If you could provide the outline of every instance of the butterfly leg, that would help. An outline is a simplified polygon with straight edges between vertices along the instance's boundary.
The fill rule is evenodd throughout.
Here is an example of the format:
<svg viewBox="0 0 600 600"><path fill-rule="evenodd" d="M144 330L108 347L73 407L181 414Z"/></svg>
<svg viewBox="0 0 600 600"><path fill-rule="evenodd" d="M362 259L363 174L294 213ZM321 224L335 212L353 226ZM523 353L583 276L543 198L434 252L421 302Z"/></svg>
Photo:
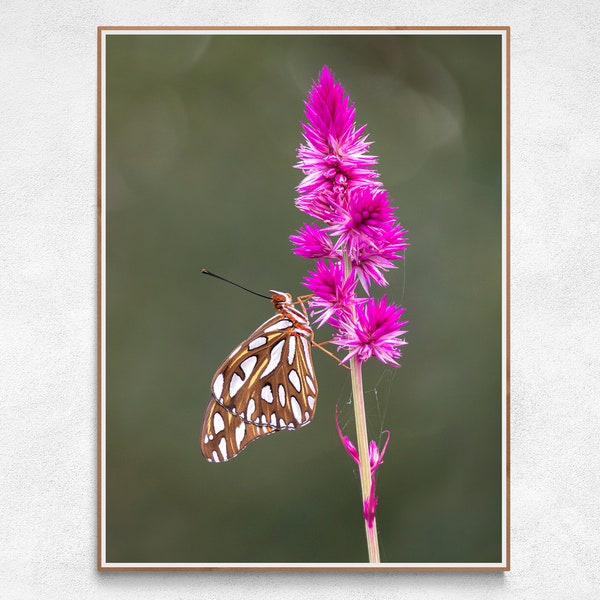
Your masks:
<svg viewBox="0 0 600 600"><path fill-rule="evenodd" d="M349 366L345 364L342 364L339 358L334 354L323 347L326 344L333 343L331 340L319 343L318 343L313 340L312 345L318 348L325 353L335 359L338 364L349 370L351 370Z"/></svg>
<svg viewBox="0 0 600 600"><path fill-rule="evenodd" d="M307 311L305 306L305 302L308 302L313 295L314 294L309 294L307 295L299 296L298 295L297 300L294 304L300 304L306 318L309 319Z"/></svg>

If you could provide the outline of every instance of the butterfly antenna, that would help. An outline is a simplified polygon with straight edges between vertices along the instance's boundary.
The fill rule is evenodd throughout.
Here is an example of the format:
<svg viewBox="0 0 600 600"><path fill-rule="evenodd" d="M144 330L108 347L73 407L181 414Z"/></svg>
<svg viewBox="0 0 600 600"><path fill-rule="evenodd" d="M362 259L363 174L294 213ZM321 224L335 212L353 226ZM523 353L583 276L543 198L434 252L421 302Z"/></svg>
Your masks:
<svg viewBox="0 0 600 600"><path fill-rule="evenodd" d="M202 271L203 274L206 274L216 278L240 288L250 293L263 298L271 300L271 296L264 295L256 292L245 287L237 283L231 281L223 277L213 273L203 268Z"/></svg>

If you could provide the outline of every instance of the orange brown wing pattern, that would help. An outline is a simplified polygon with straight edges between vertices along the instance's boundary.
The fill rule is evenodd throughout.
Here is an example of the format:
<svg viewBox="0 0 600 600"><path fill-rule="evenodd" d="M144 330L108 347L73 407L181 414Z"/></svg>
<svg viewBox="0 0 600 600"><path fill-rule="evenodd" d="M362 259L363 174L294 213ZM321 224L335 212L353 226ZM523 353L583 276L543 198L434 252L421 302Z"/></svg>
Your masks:
<svg viewBox="0 0 600 600"><path fill-rule="evenodd" d="M206 459L212 462L220 462L228 460L234 457L240 452L251 442L258 438L269 434L275 431L273 427L255 425L244 421L227 410L212 398L206 410L201 435L201 450Z"/></svg>
<svg viewBox="0 0 600 600"><path fill-rule="evenodd" d="M277 431L297 429L309 423L314 415L318 390L311 354L312 334L306 318L293 308L284 307L281 311L262 325L231 353L218 369L212 381L212 396L205 414L201 438L201 451L208 461L220 462L234 457L253 440Z"/></svg>

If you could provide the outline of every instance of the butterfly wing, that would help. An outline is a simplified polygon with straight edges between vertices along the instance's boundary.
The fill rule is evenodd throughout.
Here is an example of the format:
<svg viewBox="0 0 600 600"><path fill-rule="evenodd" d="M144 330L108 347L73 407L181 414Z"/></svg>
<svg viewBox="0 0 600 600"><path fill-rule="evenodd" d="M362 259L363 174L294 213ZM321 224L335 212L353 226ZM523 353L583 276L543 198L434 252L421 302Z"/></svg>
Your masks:
<svg viewBox="0 0 600 600"><path fill-rule="evenodd" d="M274 428L266 426L258 426L244 421L215 401L213 396L206 410L201 435L201 452L209 462L220 462L228 460L234 457L240 452L251 442L258 438L273 433Z"/></svg>
<svg viewBox="0 0 600 600"><path fill-rule="evenodd" d="M311 356L312 333L309 329L297 328L296 314L278 313L263 324L230 354L217 371L212 382L212 397L205 415L201 440L202 453L209 460L228 460L236 455L251 441L275 431L302 427L311 421L315 412L318 389Z"/></svg>
<svg viewBox="0 0 600 600"><path fill-rule="evenodd" d="M296 429L309 423L313 418L316 406L317 384L312 365L311 348L306 337L291 334L274 343L268 358L262 357L262 361L257 361L257 378L252 399L257 397L254 412L250 413L254 406L252 402L246 411L245 418L256 424L269 424L278 429ZM277 362L276 367L272 369L273 362Z"/></svg>
<svg viewBox="0 0 600 600"><path fill-rule="evenodd" d="M275 315L260 327L229 355L218 370L212 382L212 393L217 402L247 422L257 425L269 425L277 429L295 429L308 423L314 415L317 392L317 385L312 362L310 342L305 336L294 332L293 322L282 315Z"/></svg>

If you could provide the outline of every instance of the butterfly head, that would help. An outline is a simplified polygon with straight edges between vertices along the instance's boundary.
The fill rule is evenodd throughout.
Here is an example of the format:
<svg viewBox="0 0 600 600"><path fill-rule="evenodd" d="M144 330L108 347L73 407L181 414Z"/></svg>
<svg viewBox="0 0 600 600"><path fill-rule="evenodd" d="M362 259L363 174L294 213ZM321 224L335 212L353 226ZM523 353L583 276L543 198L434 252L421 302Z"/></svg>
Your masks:
<svg viewBox="0 0 600 600"><path fill-rule="evenodd" d="M271 294L271 300L276 310L280 310L284 306L292 304L292 298L291 294L274 290L270 290Z"/></svg>

